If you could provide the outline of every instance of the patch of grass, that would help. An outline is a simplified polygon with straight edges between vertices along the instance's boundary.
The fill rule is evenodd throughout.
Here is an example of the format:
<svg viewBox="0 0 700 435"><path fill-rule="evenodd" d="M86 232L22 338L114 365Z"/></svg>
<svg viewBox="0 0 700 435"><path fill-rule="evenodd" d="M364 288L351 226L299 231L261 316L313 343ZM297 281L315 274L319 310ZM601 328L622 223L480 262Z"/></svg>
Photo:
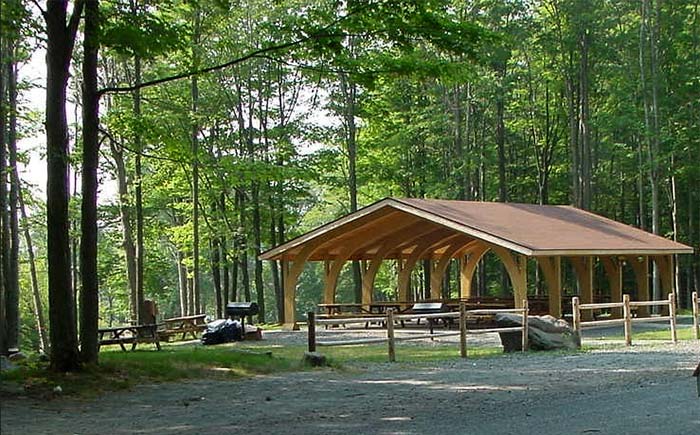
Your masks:
<svg viewBox="0 0 700 435"><path fill-rule="evenodd" d="M59 394L82 396L98 394L102 392L129 388L135 384L144 383L164 382L203 378L237 378L293 370L302 369L300 356L261 353L258 349L241 352L229 345L213 347L206 347L198 345L173 345L165 344L160 352L148 349L124 352L117 347L107 348L100 353L100 364L96 366L87 366L77 373L56 373L49 370L47 363L31 358L24 362L15 370L2 372L0 376L3 386L1 395L14 394L24 394L43 397L53 397L55 386L60 386L63 391Z"/></svg>

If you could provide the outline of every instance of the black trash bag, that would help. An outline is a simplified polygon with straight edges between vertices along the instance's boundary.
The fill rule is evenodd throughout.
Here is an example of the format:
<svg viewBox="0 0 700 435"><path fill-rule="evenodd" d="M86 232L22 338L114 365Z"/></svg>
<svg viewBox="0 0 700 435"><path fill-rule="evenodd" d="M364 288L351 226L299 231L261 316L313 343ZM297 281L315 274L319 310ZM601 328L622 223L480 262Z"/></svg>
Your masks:
<svg viewBox="0 0 700 435"><path fill-rule="evenodd" d="M205 345L211 345L242 340L242 328L240 322L228 319L218 319L207 324L207 328L202 335L201 342Z"/></svg>

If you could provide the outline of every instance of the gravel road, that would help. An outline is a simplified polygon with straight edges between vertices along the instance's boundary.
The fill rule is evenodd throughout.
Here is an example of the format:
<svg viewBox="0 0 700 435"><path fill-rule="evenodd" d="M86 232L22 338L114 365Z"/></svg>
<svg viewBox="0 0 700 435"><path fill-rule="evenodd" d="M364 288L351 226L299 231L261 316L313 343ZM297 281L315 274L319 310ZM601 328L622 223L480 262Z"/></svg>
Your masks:
<svg viewBox="0 0 700 435"><path fill-rule="evenodd" d="M473 360L455 359L432 364L390 363L366 364L341 371L324 369L233 381L203 380L194 382L138 386L130 391L108 394L93 400L62 399L42 403L29 399L3 401L1 408L1 434L136 434L159 433L215 434L234 433L257 434L540 434L700 434L700 406L691 372L700 359L700 344L696 341L686 341L679 344L640 343L628 349L618 344L602 346L591 352L565 355L548 355L543 353L517 354ZM267 342L305 340L305 333L268 334Z"/></svg>

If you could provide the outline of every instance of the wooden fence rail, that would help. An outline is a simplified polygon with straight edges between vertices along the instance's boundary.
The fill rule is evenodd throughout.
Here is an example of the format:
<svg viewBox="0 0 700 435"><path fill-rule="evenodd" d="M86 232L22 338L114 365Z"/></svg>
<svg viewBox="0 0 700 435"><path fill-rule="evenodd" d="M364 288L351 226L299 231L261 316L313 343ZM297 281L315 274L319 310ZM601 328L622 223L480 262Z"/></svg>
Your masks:
<svg viewBox="0 0 700 435"><path fill-rule="evenodd" d="M639 323L665 321L669 322L671 333L671 339L675 344L677 340L676 303L674 293L669 293L668 299L664 300L648 301L631 301L629 294L624 294L622 302L616 303L584 304L580 304L578 297L572 298L572 310L573 328L581 338L582 329L599 326L620 325L621 323L624 327L625 344L630 347L632 343L632 323ZM586 310L595 310L605 308L619 308L623 308L623 318L615 319L588 321L581 321L581 311ZM640 318L632 318L632 308L641 306L668 306L669 316L660 316ZM697 323L697 316L694 315L694 323ZM697 312L697 303L693 307ZM693 296L697 299L695 292ZM697 327L695 336L697 337Z"/></svg>
<svg viewBox="0 0 700 435"><path fill-rule="evenodd" d="M312 352L316 351L317 346L347 346L380 343L386 342L388 347L388 357L391 362L396 361L395 348L396 342L429 338L436 338L460 335L460 357L467 358L467 333L476 334L491 332L522 332L522 352L526 351L528 347L528 300L523 300L523 308L509 309L486 309L466 310L465 303L461 303L459 312L436 313L426 314L396 314L393 308L387 309L386 316L328 319L317 319L314 312L307 313L308 323L308 350ZM360 324L368 322L380 322L386 324L387 337L348 340L316 341L316 325L337 325ZM410 320L432 319L436 318L447 319L459 318L459 332L435 333L395 337L395 322ZM522 326L484 329L467 330L467 317L476 315L495 314L499 313L514 313L521 314L523 319Z"/></svg>

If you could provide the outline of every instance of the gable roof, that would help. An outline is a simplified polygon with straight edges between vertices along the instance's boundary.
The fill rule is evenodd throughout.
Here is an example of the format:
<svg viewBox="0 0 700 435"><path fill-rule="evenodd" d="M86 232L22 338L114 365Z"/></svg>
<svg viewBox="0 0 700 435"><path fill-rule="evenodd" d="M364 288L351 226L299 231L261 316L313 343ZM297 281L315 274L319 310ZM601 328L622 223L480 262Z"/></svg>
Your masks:
<svg viewBox="0 0 700 435"><path fill-rule="evenodd" d="M693 248L595 214L569 206L544 205L426 199L408 199L386 198L315 229L268 251L259 256L263 260L293 259L307 243L318 244L309 260L333 259L339 247L352 241L367 240L365 251L359 250L353 259L370 258L379 242L390 239L400 240L403 234L414 239L417 231L430 232L447 231L466 236L465 245L471 237L529 256L624 255L658 255L693 252ZM384 258L398 258L407 249L416 244L411 241L403 244L396 242L397 250Z"/></svg>

